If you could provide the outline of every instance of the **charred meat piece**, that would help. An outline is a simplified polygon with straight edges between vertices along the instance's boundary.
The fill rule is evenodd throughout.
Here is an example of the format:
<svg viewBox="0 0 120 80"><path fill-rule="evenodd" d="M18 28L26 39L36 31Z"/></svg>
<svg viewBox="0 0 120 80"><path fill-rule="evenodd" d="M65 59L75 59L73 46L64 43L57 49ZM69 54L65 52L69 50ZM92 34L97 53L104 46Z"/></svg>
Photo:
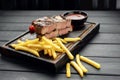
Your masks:
<svg viewBox="0 0 120 80"><path fill-rule="evenodd" d="M48 38L52 38L66 34L73 30L71 24L71 20L68 20L60 16L54 16L52 17L44 17L37 19L32 22L32 25L34 25L36 34L37 34L37 38L38 36L39 38L44 35L45 36Z"/></svg>
<svg viewBox="0 0 120 80"><path fill-rule="evenodd" d="M31 23L33 24L35 28L35 32L38 34L44 35L43 34L49 33L54 30L56 25L54 23L49 17L44 17L37 19Z"/></svg>

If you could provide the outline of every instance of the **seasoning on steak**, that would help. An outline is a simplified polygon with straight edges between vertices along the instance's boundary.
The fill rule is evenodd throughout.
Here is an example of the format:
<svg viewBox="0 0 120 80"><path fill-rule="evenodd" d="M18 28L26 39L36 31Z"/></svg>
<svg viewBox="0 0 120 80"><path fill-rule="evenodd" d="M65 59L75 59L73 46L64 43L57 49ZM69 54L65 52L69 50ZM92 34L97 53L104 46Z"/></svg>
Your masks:
<svg viewBox="0 0 120 80"><path fill-rule="evenodd" d="M36 31L37 37L41 38L39 37L44 36L46 36L48 38L53 38L59 36L64 35L72 31L73 29L72 30L71 20L67 19L62 18L64 17L58 16L54 16L52 17L44 17L37 19L32 22L32 24L35 28L35 33Z"/></svg>

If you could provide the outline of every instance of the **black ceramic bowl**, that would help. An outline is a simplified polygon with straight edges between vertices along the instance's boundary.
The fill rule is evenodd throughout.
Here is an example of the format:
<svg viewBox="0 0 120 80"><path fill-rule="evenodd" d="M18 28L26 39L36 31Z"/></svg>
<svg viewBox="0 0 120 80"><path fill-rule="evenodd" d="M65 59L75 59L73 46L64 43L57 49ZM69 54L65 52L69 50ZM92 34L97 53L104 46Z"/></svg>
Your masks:
<svg viewBox="0 0 120 80"><path fill-rule="evenodd" d="M71 19L71 23L73 27L74 30L79 30L83 28L84 26L85 21L86 23L87 17L88 19L87 13L80 11L69 11L71 12L66 12L62 15L67 19Z"/></svg>

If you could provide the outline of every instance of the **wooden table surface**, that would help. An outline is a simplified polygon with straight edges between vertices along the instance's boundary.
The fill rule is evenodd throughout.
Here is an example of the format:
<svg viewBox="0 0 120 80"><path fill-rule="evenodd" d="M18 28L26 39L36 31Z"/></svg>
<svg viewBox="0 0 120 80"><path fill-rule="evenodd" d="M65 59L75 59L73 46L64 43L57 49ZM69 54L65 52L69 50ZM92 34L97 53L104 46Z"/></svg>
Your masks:
<svg viewBox="0 0 120 80"><path fill-rule="evenodd" d="M87 12L89 17L87 21L98 22L100 23L100 30L98 34L78 53L84 56L86 56L100 63L101 65L101 69L99 70L97 70L90 66L84 63L83 63L89 71L84 77L85 78L81 78L76 71L72 68L72 74L71 78L66 78L65 73L65 69L61 70L62 71L55 73L57 74L51 74L51 73L38 70L36 70L32 68L34 65L29 66L31 65L24 64L15 60L12 61L5 57L4 58L0 56L0 80L82 80L80 79L87 80L120 80L120 11L84 11ZM28 27L32 20L44 16L50 16L60 14L66 11L0 11L0 46L1 46L6 42L12 39L21 34L27 30L28 30Z"/></svg>

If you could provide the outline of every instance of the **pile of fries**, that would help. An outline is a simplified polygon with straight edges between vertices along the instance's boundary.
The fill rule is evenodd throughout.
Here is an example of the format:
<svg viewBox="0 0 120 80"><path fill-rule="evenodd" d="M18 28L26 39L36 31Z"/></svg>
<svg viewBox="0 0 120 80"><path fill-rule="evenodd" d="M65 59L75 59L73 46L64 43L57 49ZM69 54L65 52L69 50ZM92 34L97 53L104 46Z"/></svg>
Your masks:
<svg viewBox="0 0 120 80"><path fill-rule="evenodd" d="M80 56L78 53L76 56L76 61L73 61L73 60L67 63L66 66L66 77L70 78L71 76L71 72L70 65L71 65L75 68L78 73L79 73L80 77L83 77L85 72L86 73L89 71L82 65L81 61L83 61L91 65L97 69L100 69L101 67L102 66L98 63L92 60L87 58L88 57Z"/></svg>
<svg viewBox="0 0 120 80"><path fill-rule="evenodd" d="M40 51L44 51L44 55L49 55L49 57L53 57L51 58L56 59L58 55L56 54L59 53L66 53L67 54L69 59L73 60L74 58L74 57L70 51L68 50L64 44L68 43L69 42L75 42L80 40L80 38L79 37L75 38L63 38L65 39L59 38L49 39L44 36L42 37L40 38L42 39L35 38L37 39L30 40L20 41L22 40L17 40L17 42L18 43L9 45L14 48L16 50L20 50L25 51L34 55L38 57L40 57Z"/></svg>
<svg viewBox="0 0 120 80"><path fill-rule="evenodd" d="M44 36L42 37L40 38L42 39L37 38L32 40L24 40L26 41L17 40L17 42L18 43L9 45L14 48L16 50L20 50L25 51L34 55L37 57L40 57L40 51L44 51L44 53L43 54L53 58L54 59L56 59L58 57L58 53L66 53L68 57L71 61L66 64L66 77L69 77L67 78L71 77L71 72L70 65L74 67L82 78L85 75L83 74L88 72L88 70L82 65L81 61L83 61L91 65L97 69L100 69L101 68L100 64L83 56L80 56L78 53L76 56L76 61L72 61L74 60L74 56L72 54L67 48L65 45L66 43L71 42L75 42L80 40L80 38L79 37L75 38L63 38L65 39L59 38L49 39Z"/></svg>

